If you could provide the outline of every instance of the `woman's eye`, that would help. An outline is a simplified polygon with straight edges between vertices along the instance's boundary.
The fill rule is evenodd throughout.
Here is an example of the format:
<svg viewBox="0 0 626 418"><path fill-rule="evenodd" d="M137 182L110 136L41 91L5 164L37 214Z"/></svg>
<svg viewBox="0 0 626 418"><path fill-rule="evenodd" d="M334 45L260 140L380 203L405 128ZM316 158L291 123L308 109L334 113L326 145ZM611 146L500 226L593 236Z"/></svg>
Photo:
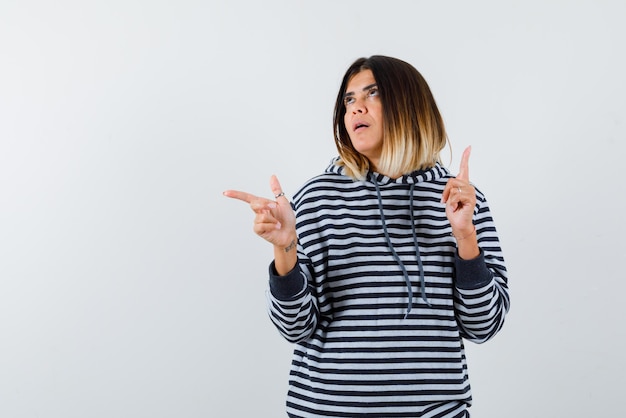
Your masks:
<svg viewBox="0 0 626 418"><path fill-rule="evenodd" d="M344 104L347 106L354 103L355 99L354 97L346 97L344 100Z"/></svg>
<svg viewBox="0 0 626 418"><path fill-rule="evenodd" d="M369 89L368 96L372 97L373 96L378 96L378 93L379 95L378 89L371 89L370 91Z"/></svg>

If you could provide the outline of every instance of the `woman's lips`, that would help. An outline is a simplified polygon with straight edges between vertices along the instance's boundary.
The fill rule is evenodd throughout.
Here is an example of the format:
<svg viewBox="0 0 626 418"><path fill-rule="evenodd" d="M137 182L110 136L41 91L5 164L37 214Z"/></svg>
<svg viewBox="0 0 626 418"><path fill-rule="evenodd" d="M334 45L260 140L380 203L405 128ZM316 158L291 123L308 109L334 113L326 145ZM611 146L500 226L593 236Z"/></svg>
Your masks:
<svg viewBox="0 0 626 418"><path fill-rule="evenodd" d="M365 123L361 122L355 122L353 125L353 131L356 132L357 132L364 129L369 127L369 125Z"/></svg>

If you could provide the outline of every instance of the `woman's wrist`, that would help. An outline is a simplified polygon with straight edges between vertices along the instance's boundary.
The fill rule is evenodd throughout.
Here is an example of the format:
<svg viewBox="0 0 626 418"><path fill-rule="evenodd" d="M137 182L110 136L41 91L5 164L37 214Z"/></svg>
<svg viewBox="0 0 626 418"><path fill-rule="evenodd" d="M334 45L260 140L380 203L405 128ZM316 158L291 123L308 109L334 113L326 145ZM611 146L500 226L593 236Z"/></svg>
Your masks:
<svg viewBox="0 0 626 418"><path fill-rule="evenodd" d="M451 234L455 239L457 243L457 249L459 257L464 260L468 260L476 258L480 255L480 250L478 245L476 233L476 229L474 225L472 225L472 231L454 232Z"/></svg>
<svg viewBox="0 0 626 418"><path fill-rule="evenodd" d="M297 262L297 238L294 237L288 245L274 245L274 256L275 268L277 273L282 276L288 274L295 266Z"/></svg>
<svg viewBox="0 0 626 418"><path fill-rule="evenodd" d="M470 238L476 234L476 229L474 225L472 225L472 227L471 231L467 232L457 233L453 231L451 234L456 240L457 242L463 240Z"/></svg>

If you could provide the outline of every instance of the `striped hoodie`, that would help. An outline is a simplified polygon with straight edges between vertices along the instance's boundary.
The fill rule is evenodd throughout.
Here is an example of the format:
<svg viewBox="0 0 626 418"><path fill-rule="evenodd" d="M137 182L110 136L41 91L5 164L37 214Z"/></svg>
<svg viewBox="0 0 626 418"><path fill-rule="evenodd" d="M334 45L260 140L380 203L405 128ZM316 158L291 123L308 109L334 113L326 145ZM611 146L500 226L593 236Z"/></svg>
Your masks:
<svg viewBox="0 0 626 418"><path fill-rule="evenodd" d="M282 336L295 344L286 403L288 416L296 417L468 417L472 399L464 350L464 340L481 343L493 337L502 327L509 305L506 269L495 227L485 196L478 189L474 218L480 250L480 256L472 260L460 260L441 198L443 190L451 174L441 165L394 179L372 172L362 182L346 176L334 160L322 174L309 180L293 197L298 239L298 265L286 276L277 276L272 262L267 295L269 316Z"/></svg>

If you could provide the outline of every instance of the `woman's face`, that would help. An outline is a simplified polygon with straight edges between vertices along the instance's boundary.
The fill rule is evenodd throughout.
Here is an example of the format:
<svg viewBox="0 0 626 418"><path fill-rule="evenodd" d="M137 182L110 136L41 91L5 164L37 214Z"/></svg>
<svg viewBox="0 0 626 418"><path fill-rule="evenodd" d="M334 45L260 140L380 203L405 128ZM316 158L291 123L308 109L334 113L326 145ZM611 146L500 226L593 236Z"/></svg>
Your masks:
<svg viewBox="0 0 626 418"><path fill-rule="evenodd" d="M376 169L382 151L383 137L383 117L382 106L376 81L371 70L364 70L354 75L349 81L344 96L345 111L344 122L352 144L356 150L367 158L373 166L372 169Z"/></svg>

